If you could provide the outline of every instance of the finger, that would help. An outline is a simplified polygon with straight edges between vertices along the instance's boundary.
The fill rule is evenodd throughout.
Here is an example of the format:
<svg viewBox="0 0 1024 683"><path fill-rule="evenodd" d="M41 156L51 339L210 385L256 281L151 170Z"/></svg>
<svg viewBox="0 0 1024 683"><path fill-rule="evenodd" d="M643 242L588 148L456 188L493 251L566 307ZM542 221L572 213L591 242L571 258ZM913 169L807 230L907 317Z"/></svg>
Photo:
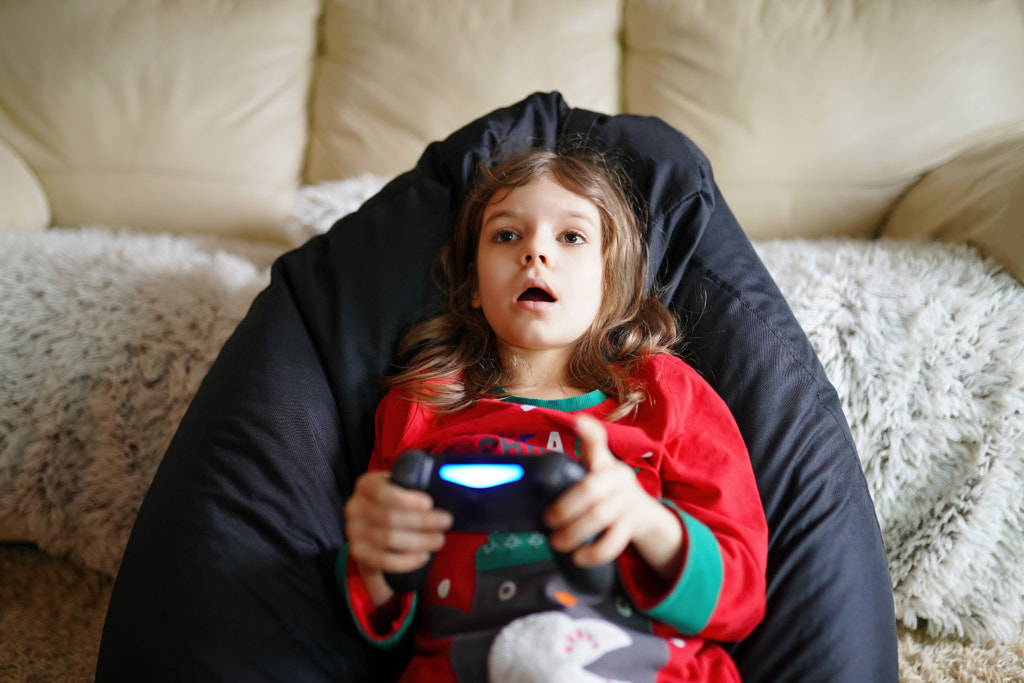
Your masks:
<svg viewBox="0 0 1024 683"><path fill-rule="evenodd" d="M423 492L403 489L390 483L386 475L382 473L369 473L358 480L353 497L346 503L345 510L346 519L362 519L374 525L390 527L399 527L427 531L444 531L451 527L452 517L449 512L433 508L433 502L430 496Z"/></svg>
<svg viewBox="0 0 1024 683"><path fill-rule="evenodd" d="M349 547L350 556L365 569L385 572L404 573L418 569L427 563L431 557L431 553L401 553L384 550L371 544L351 543Z"/></svg>
<svg viewBox="0 0 1024 683"><path fill-rule="evenodd" d="M410 511L385 507L358 497L350 500L346 505L344 510L347 536L351 537L360 533L368 534L372 530L379 537L391 532L402 532L441 535L451 527L452 517L450 513L442 510Z"/></svg>
<svg viewBox="0 0 1024 683"><path fill-rule="evenodd" d="M367 543L388 552L434 552L444 545L445 534L441 532L426 532L414 529L381 526L358 522L349 525L350 534L348 538L350 543Z"/></svg>
<svg viewBox="0 0 1024 683"><path fill-rule="evenodd" d="M590 567L608 563L616 560L628 546L630 539L630 533L617 524L607 528L602 535L595 539L593 543L584 544L573 553L572 558L575 564L581 567Z"/></svg>
<svg viewBox="0 0 1024 683"><path fill-rule="evenodd" d="M588 415L580 415L576 421L576 430L581 442L581 459L590 471L595 471L616 462L608 447L607 433L603 424L598 420Z"/></svg>
<svg viewBox="0 0 1024 683"><path fill-rule="evenodd" d="M566 552L579 547L594 538L600 535L613 525L621 521L626 516L623 508L624 500L617 497L611 497L598 500L584 510L578 515L568 520L562 525L554 530L550 537L550 542L553 548L562 552Z"/></svg>
<svg viewBox="0 0 1024 683"><path fill-rule="evenodd" d="M346 533L350 555L362 565L376 570L397 572L408 571L423 565L433 552L439 551L444 544L445 536L441 533L426 533L375 526L362 519L347 524Z"/></svg>
<svg viewBox="0 0 1024 683"><path fill-rule="evenodd" d="M368 473L359 479L357 483L357 492L383 506L408 510L428 510L433 508L433 500L427 493L419 491L402 488L391 482L389 473L380 471Z"/></svg>
<svg viewBox="0 0 1024 683"><path fill-rule="evenodd" d="M434 532L443 533L451 528L453 521L453 516L446 510L432 509L425 511L415 511L388 509L380 516L378 524L383 527L419 532Z"/></svg>
<svg viewBox="0 0 1024 683"><path fill-rule="evenodd" d="M621 498L629 491L624 487L625 477L631 477L633 472L617 461L613 461L612 466L588 473L586 477L561 495L546 511L544 521L554 530L570 525L583 516L590 514L591 509L598 505L606 504L605 501ZM614 520L608 519L608 523Z"/></svg>

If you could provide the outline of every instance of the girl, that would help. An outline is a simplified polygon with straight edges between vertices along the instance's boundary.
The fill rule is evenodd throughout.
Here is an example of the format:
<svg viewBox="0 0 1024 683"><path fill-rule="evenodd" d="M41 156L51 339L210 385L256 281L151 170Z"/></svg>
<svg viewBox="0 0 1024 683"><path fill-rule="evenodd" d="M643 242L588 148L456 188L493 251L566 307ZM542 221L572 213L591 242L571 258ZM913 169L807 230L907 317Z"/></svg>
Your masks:
<svg viewBox="0 0 1024 683"><path fill-rule="evenodd" d="M441 256L450 294L448 311L413 328L403 342L404 365L384 382L390 389L377 410L375 452L345 509L347 545L338 556L337 577L357 625L369 640L388 648L414 629L414 654L402 680L593 680L738 681L738 675L726 652L709 640L742 640L763 617L767 529L744 443L725 405L693 370L670 353L677 336L671 314L644 289L645 249L633 212L617 177L599 157L535 150L482 172L457 218L452 242ZM589 474L552 504L544 516L552 534L446 534L452 515L434 508L429 495L390 484L387 473L396 457L412 447L434 453L488 451L501 454L564 452L584 462ZM551 549L572 553L573 562L584 567L616 561L619 582L615 594L602 602L571 594L551 560ZM385 581L384 572L405 573L423 566L436 553L423 586L414 593L396 594Z"/></svg>

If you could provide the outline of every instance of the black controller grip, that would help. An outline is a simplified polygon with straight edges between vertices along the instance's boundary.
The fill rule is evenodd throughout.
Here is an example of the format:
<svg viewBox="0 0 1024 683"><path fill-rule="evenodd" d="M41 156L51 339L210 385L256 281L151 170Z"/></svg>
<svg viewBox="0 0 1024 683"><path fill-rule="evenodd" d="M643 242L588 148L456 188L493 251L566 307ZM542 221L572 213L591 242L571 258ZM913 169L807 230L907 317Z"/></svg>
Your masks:
<svg viewBox="0 0 1024 683"><path fill-rule="evenodd" d="M584 593L603 596L609 595L613 589L616 576L616 567L614 563L610 563L589 567L581 567L572 560L571 553L564 553L553 551L556 564L568 583Z"/></svg>
<svg viewBox="0 0 1024 683"><path fill-rule="evenodd" d="M434 459L424 452L417 450L410 450L402 454L393 466L390 476L393 483L404 488L409 489L426 491L429 487L433 469Z"/></svg>
<svg viewBox="0 0 1024 683"><path fill-rule="evenodd" d="M391 472L391 481L402 488L427 491L429 485L433 467L433 459L423 451L414 450L405 452L395 463ZM410 592L418 589L425 579L432 561L432 554L431 559L421 568L405 573L384 572L385 580L392 589L399 593Z"/></svg>
<svg viewBox="0 0 1024 683"><path fill-rule="evenodd" d="M432 559L419 569L404 573L397 573L385 572L384 577L389 586L397 593L403 593L415 591L423 584L429 571Z"/></svg>
<svg viewBox="0 0 1024 683"><path fill-rule="evenodd" d="M571 554L552 550L556 564L569 583L583 592L605 596L610 594L614 584L616 573L615 563L611 563L590 567L579 567L572 559ZM553 457L545 461L538 470L538 476L544 480L545 487L551 492L544 506L549 505L573 485L583 479L586 474L584 466L579 461ZM592 544L596 537L587 542Z"/></svg>

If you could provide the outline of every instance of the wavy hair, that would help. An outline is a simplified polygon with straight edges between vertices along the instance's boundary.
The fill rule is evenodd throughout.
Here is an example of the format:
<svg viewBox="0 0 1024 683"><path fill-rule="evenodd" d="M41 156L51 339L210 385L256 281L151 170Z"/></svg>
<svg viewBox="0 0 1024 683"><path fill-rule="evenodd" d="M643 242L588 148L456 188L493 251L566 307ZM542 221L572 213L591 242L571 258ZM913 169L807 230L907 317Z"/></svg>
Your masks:
<svg viewBox="0 0 1024 683"><path fill-rule="evenodd" d="M413 327L401 341L399 366L382 380L385 386L404 390L414 399L442 412L456 411L514 384L519 372L514 359L502 357L496 338L481 310L471 305L477 282L475 263L484 209L495 196L542 178L552 180L568 191L593 202L601 217L603 276L602 306L588 331L575 342L563 379L567 385L583 391L601 390L620 404L608 419L617 420L633 412L646 397L643 388L630 378L637 364L647 355L670 351L679 339L673 316L645 286L646 247L622 177L601 154L580 151L558 152L534 149L493 167L481 163L476 180L457 217L452 239L439 256L442 286L448 290L448 305L444 312Z"/></svg>

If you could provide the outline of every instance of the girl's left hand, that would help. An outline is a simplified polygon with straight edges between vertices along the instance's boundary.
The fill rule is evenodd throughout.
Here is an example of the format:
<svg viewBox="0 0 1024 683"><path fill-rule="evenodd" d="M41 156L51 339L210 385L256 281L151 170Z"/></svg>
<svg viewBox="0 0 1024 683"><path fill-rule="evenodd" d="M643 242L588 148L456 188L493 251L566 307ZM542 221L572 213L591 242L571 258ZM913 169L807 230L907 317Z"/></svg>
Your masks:
<svg viewBox="0 0 1024 683"><path fill-rule="evenodd" d="M577 420L576 429L582 445L581 459L589 471L587 476L557 499L545 513L545 522L553 530L549 541L554 550L565 552L575 549L572 560L581 567L594 566L614 561L631 542L652 569L668 582L674 580L680 569L685 551L683 529L678 517L659 501L648 494L639 483L632 468L616 458L608 448L606 432L600 420L582 414ZM597 536L593 544L582 545Z"/></svg>

